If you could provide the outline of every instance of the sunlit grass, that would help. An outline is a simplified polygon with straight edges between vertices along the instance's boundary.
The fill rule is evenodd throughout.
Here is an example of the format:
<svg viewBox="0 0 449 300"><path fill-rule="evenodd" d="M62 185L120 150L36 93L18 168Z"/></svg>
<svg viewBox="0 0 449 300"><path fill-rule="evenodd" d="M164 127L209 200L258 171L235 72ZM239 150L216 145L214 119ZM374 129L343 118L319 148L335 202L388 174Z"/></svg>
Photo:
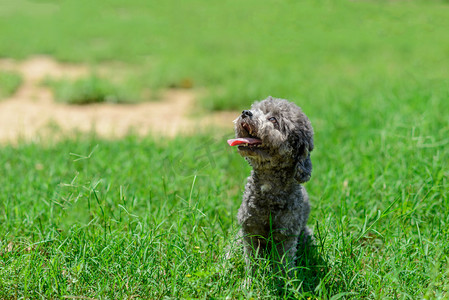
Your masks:
<svg viewBox="0 0 449 300"><path fill-rule="evenodd" d="M0 37L0 55L22 59L34 54L47 54L61 61L86 62L94 65L118 60L137 67L136 72L127 75L127 81L132 82L136 89L154 89L180 85L187 80L190 86L207 89L208 93L202 93L203 106L212 109L240 109L253 101L270 95L309 102L321 107L327 105L329 93L338 100L345 98L353 99L372 92L386 93L397 87L412 87L416 84L428 85L435 81L443 81L447 84L448 70L446 29L449 25L449 7L445 1L345 1L287 2L271 1L265 5L253 0L244 2L233 0L211 5L203 0L183 2L169 0L162 2L133 0L125 3L117 0L109 1L107 5L90 1L64 2L54 1L22 1L13 6L4 5L0 9L0 26L2 30Z"/></svg>
<svg viewBox="0 0 449 300"><path fill-rule="evenodd" d="M100 78L115 88L135 91L171 87L205 88L203 106L213 109L245 108L253 101L270 95L292 99L301 106L314 125L316 149L312 152L313 177L306 185L313 204L309 223L317 238L317 247L300 256L301 267L293 279L274 273L270 264L262 259L252 263L257 266L252 274L247 272L241 251L236 244L236 215L249 166L224 141L234 134L211 131L209 135L174 138L130 137L117 141L108 141L89 135L67 140L0 146L0 298L191 298L420 299L444 299L448 297L449 202L448 198L449 124L446 111L449 93L447 49L448 5L443 1L371 1L271 2L272 6L253 1L211 3L198 0L186 2L167 1L154 3L134 0L125 4L119 1L91 2L22 1L0 7L0 55L22 59L33 54L48 54L60 60L96 64L111 61L122 61L135 71L121 74L124 80L116 88L114 78ZM73 81L69 83L75 95L87 89Z"/></svg>
<svg viewBox="0 0 449 300"><path fill-rule="evenodd" d="M0 101L2 98L6 98L13 95L17 90L22 82L22 79L20 75L14 72L0 71Z"/></svg>
<svg viewBox="0 0 449 300"><path fill-rule="evenodd" d="M55 100L71 104L77 104L108 103L131 103L139 101L139 96L129 89L124 88L124 84L117 84L92 73L90 76L73 80L64 79L60 80L47 79L44 84L50 87L53 91Z"/></svg>
<svg viewBox="0 0 449 300"><path fill-rule="evenodd" d="M61 142L1 147L0 165L3 169L0 214L0 292L1 296L48 297L77 296L119 298L137 296L145 298L172 297L176 298L197 297L315 297L326 299L336 295L357 298L387 298L395 295L400 298L447 297L449 213L447 170L445 163L449 157L447 150L449 127L445 119L436 117L445 99L436 96L423 114L414 114L414 109L419 109L426 95L416 92L410 95L410 107L395 108L395 98L379 97L379 105L387 107L382 117L375 109L368 116L358 109L342 116L337 107L323 116L316 112L307 112L315 126L317 147L312 154L314 166L313 177L307 185L312 204L310 223L317 238L317 249L301 259L307 268L298 270L297 277L289 278L273 273L269 263L259 261L256 273L247 273L241 251L235 244L235 235L238 228L235 218L249 166L224 142L233 133L163 140L129 138L119 141L104 141L93 137Z"/></svg>

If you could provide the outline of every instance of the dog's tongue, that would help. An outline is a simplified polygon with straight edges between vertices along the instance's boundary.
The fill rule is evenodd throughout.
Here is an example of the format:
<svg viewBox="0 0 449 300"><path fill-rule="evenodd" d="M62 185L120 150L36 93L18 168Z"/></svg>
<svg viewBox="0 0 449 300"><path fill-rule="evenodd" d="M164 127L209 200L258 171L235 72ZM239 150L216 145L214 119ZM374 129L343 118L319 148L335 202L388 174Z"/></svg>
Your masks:
<svg viewBox="0 0 449 300"><path fill-rule="evenodd" d="M237 138L235 139L231 139L227 140L227 142L230 146L234 146L243 144L247 144L252 145L260 144L263 142L259 139L255 138Z"/></svg>

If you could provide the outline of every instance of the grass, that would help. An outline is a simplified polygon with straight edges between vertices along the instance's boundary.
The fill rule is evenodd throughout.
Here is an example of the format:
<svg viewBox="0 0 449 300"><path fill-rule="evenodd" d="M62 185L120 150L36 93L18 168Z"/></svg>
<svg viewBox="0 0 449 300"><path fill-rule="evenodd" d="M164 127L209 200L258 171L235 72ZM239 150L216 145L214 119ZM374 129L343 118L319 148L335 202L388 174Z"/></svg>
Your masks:
<svg viewBox="0 0 449 300"><path fill-rule="evenodd" d="M371 299L397 298L404 299L448 297L449 209L447 170L449 125L444 115L440 115L446 104L442 91L433 88L434 95L420 86L411 93L399 91L394 95L375 96L377 101L342 107L339 102L325 111L307 111L316 130L316 149L313 153L314 170L312 179L307 185L312 204L310 224L318 238L317 249L301 258L307 268L299 271L295 280L274 276L265 261L260 261L250 287L243 288L247 277L241 252L234 245L237 226L235 219L243 187L249 168L237 154L226 146L225 141L232 134L205 136L181 137L171 140L158 141L149 137L141 139L132 136L120 141L104 141L93 136L57 142L3 146L0 150L0 165L3 169L0 214L0 297L53 298L76 296L99 298L221 298L308 297L322 299L338 298ZM229 250L233 255L231 260L224 258ZM407 99L406 105L398 99Z"/></svg>
<svg viewBox="0 0 449 300"><path fill-rule="evenodd" d="M20 75L14 72L4 71L0 71L0 99L9 97L13 95L21 85L22 79Z"/></svg>
<svg viewBox="0 0 449 300"><path fill-rule="evenodd" d="M357 99L370 92L388 93L393 86L430 85L437 80L447 83L449 65L446 58L449 41L443 38L449 25L447 1L341 1L337 0L304 2L270 0L265 6L254 0L244 2L232 0L213 5L201 0L182 2L172 0L161 2L136 0L125 2L117 0L109 1L106 7L100 3L83 0L75 3L52 0L44 1L21 1L0 7L2 33L0 37L0 55L22 59L37 53L50 55L62 61L85 62L94 65L107 62L121 61L139 69L127 75L127 82L131 82L137 90L182 86L182 82L188 81L190 86L208 89L201 103L209 109L241 109L256 99L262 99L269 95L313 103L319 106L326 106L329 93L337 99Z"/></svg>
<svg viewBox="0 0 449 300"><path fill-rule="evenodd" d="M449 25L447 1L346 1L290 2L269 1L272 5L263 6L253 1L226 1L212 5L200 0L184 2L109 1L107 6L96 2L21 1L0 7L0 56L22 59L34 54L48 54L62 61L85 62L95 65L120 61L127 65L119 75L124 79L117 84L114 78L94 78L68 83L71 95L88 94L115 95L130 88L134 91L171 87L207 88L202 104L209 109L242 109L254 100L271 95L295 100L309 116L316 132L312 179L306 186L311 197L312 209L309 222L318 240L316 248L301 255L301 266L295 279L272 273L270 264L262 259L254 262L258 266L254 274L246 274L242 252L235 246L236 216L249 166L224 142L232 133L166 139L129 137L118 141L101 140L93 135L67 140L0 146L0 298L185 298L444 299L449 298L449 201L448 196L449 124L446 111L449 91L446 29ZM89 85L109 86L100 93ZM57 90L66 83L54 82Z"/></svg>
<svg viewBox="0 0 449 300"><path fill-rule="evenodd" d="M52 88L54 96L57 101L73 104L84 104L101 103L105 102L110 103L131 103L136 102L137 96L132 96L133 92L129 89L127 90L120 85L115 84L106 79L93 74L89 75L91 76L74 80L63 79L57 80L51 79L47 79L44 83Z"/></svg>
<svg viewBox="0 0 449 300"><path fill-rule="evenodd" d="M28 297L60 297L68 295L121 298L136 295L146 298L166 296L178 297L203 293L211 279L220 268L216 261L226 238L233 239L228 226L233 223L233 216L226 213L237 208L220 182L237 181L238 177L226 176L223 169L228 162L238 167L239 163L233 154L225 151L218 142L199 138L176 140L162 147L150 139L141 141L131 138L120 142L110 142L94 140L69 141L43 148L39 145L24 145L18 148L6 147L2 149L2 164L7 174L2 180L2 184L10 180L15 183L5 188L1 203L1 227L0 298L8 298L17 295ZM225 288L226 280L222 278L221 286L214 287L215 293ZM212 199L221 203L209 204ZM196 142L197 146L191 147L191 142ZM178 289L182 283L186 288Z"/></svg>

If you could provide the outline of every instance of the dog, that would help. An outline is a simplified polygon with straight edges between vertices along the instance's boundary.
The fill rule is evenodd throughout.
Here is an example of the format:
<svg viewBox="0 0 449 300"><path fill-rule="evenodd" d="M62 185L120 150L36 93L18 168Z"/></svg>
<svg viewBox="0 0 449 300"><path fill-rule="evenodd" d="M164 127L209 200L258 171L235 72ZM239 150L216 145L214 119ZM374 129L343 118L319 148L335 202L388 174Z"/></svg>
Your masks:
<svg viewBox="0 0 449 300"><path fill-rule="evenodd" d="M237 218L241 228L239 235L242 240L244 251L247 257L263 254L268 255L275 253L280 262L287 268L293 266L297 250L301 247L305 247L313 239L312 232L306 225L310 211L309 198L305 188L301 185L311 178L312 166L310 154L314 148L313 137L314 133L311 123L307 117L297 105L284 99L270 97L264 100L253 104L250 110L244 110L235 121L235 139L228 140L229 146L238 146L238 153L248 161L252 168L251 174L247 179L242 202L238 212Z"/></svg>

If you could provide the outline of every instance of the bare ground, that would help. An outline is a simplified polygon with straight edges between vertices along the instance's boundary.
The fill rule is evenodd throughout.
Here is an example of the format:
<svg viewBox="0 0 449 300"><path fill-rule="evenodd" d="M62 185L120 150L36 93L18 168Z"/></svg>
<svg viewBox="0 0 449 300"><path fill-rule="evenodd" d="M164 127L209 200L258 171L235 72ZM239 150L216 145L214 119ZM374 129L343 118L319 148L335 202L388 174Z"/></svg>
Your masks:
<svg viewBox="0 0 449 300"><path fill-rule="evenodd" d="M17 61L6 59L0 60L0 70L9 70L19 72L23 78L23 83L17 92L11 97L0 101L0 143L14 143L20 139L28 141L47 137L56 131L50 129L55 127L59 128L58 132L67 135L77 131L84 132L90 132L95 131L99 136L107 138L121 138L131 131L141 135L151 134L172 137L178 134L188 134L212 127L231 131L232 121L238 114L237 112L228 112L212 113L194 118L191 116L195 106L196 94L191 90L169 90L162 93L162 97L159 101L136 104L96 104L79 106L54 102L51 91L40 84L46 77L55 78L76 78L88 74L90 69L86 66L65 64L59 63L49 57L37 56L24 61Z"/></svg>

